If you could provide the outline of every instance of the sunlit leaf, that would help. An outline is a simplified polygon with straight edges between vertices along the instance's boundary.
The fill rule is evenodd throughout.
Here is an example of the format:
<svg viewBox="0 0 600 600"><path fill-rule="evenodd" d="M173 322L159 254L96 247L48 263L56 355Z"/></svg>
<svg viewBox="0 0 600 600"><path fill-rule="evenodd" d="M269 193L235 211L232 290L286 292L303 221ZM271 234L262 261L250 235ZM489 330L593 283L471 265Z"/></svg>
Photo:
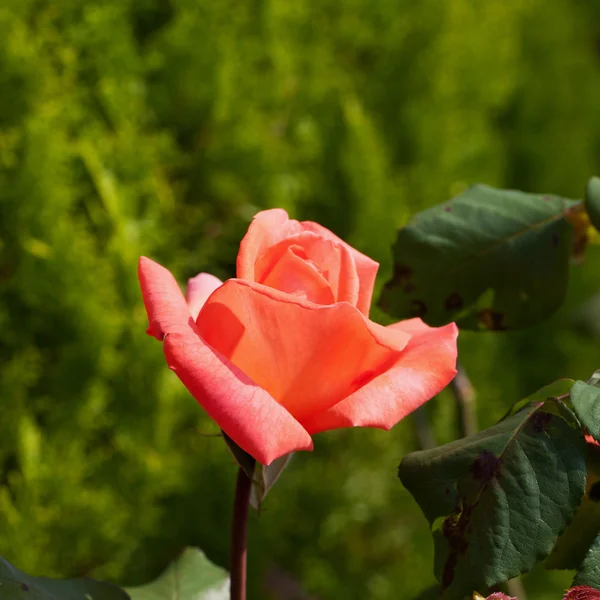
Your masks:
<svg viewBox="0 0 600 600"><path fill-rule="evenodd" d="M211 563L200 550L193 548L188 548L177 560L168 567L166 571L150 584L126 589L132 600L227 600L229 596L229 578L227 572Z"/></svg>

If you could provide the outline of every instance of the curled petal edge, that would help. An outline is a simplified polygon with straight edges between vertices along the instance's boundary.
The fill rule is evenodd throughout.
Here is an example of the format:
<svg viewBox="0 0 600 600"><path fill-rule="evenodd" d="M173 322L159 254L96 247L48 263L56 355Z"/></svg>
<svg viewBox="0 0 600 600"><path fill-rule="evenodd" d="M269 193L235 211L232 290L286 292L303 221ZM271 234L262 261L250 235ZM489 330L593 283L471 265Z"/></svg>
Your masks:
<svg viewBox="0 0 600 600"><path fill-rule="evenodd" d="M411 319L388 327L409 333L413 336L399 358L395 365L325 412L313 416L303 424L309 433L313 434L323 431L340 428L357 426L379 428L388 430L405 417L441 391L455 377L457 352L456 341L459 330L454 323L438 328L430 328L418 319Z"/></svg>
<svg viewBox="0 0 600 600"><path fill-rule="evenodd" d="M187 281L186 300L193 319L196 320L197 316L211 294L223 284L221 280L212 274L206 273L200 273Z"/></svg>

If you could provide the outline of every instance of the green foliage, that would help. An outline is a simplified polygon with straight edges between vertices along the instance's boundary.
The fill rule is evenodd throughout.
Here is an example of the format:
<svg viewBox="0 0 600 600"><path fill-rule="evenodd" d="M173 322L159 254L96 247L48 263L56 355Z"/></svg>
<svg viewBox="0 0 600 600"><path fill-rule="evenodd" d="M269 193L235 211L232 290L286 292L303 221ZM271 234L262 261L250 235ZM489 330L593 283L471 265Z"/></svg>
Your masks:
<svg viewBox="0 0 600 600"><path fill-rule="evenodd" d="M582 381L576 381L573 385L570 394L573 407L579 419L589 432L596 440L600 440L600 387L597 385L590 385Z"/></svg>
<svg viewBox="0 0 600 600"><path fill-rule="evenodd" d="M587 447L587 472L586 493L575 515L565 530L561 535L552 553L546 562L546 567L550 569L578 569L596 536L600 533L600 497L599 493L600 467L600 446L588 442ZM570 399L574 410L580 422L595 439L600 433L600 413L599 408L600 390L596 386L598 382L598 370L587 383L580 381L575 382L570 391Z"/></svg>
<svg viewBox="0 0 600 600"><path fill-rule="evenodd" d="M280 0L242 4L226 0L3 0L0 5L0 382L3 416L0 427L0 552L29 573L58 576L91 575L133 584L154 578L186 544L200 545L217 564L225 565L235 465L214 427L164 365L160 345L149 338L134 271L139 253L149 255L173 269L182 281L204 269L224 278L232 275L237 245L256 209L282 205L296 218L318 220L382 263L380 285L391 273L390 243L411 214L457 195L473 182L576 197L599 161L600 129L598 60L593 46L598 32L596 3L526 0L507 3L362 0L316 2ZM395 479L393 465L417 443L410 419L390 432L359 430L316 435L314 455L298 453L250 526L251 598L263 598L268 565L274 563L322 599L412 597L432 582L429 532L410 496ZM485 427L501 417L516 398L562 375L582 379L597 366L597 342L570 328L571 313L597 290L598 255L588 252L586 269L574 270L565 309L533 332L497 336L461 334L461 358L479 394L480 420ZM447 392L425 409L439 444L456 438L453 401ZM555 599L558 579L548 597L541 582L531 579L530 597Z"/></svg>
<svg viewBox="0 0 600 600"><path fill-rule="evenodd" d="M151 583L146 585L126 589L132 600L227 600L229 596L229 578L227 573L210 562L200 550L188 547L184 552L158 579Z"/></svg>
<svg viewBox="0 0 600 600"><path fill-rule="evenodd" d="M83 600L129 600L128 595L113 584L103 583L87 579L64 580L52 579L41 577L33 577L20 571L0 556L0 586L2 598L6 600Z"/></svg>
<svg viewBox="0 0 600 600"><path fill-rule="evenodd" d="M566 220L567 212L577 203L559 197L528 194L516 191L497 190L483 185L476 185L450 201L419 213L400 231L394 249L394 275L386 286L380 304L386 311L398 318L420 317L433 326L455 321L461 327L471 329L504 330L530 327L547 318L557 310L564 300L568 280L569 260L573 250L572 225Z"/></svg>
<svg viewBox="0 0 600 600"><path fill-rule="evenodd" d="M574 579L573 586L586 585L600 590L600 537L598 537L592 545Z"/></svg>
<svg viewBox="0 0 600 600"><path fill-rule="evenodd" d="M436 575L442 586L442 597L451 600L459 600L473 591L501 583L531 569L551 552L560 534L571 519L582 499L586 480L585 445L578 421L569 408L560 400L550 397L541 402L534 402L481 433L429 450L412 453L404 458L399 470L400 479L416 499L431 525L435 544Z"/></svg>

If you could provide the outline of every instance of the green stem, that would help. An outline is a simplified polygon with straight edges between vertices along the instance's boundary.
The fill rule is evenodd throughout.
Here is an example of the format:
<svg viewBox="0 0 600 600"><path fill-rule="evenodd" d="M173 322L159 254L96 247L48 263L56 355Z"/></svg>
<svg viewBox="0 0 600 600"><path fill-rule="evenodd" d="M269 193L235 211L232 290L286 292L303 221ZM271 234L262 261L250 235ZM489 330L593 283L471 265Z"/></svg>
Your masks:
<svg viewBox="0 0 600 600"><path fill-rule="evenodd" d="M230 559L230 576L231 580L230 595L231 600L246 600L247 560L247 528L252 480L241 466L238 471L235 496L231 536Z"/></svg>

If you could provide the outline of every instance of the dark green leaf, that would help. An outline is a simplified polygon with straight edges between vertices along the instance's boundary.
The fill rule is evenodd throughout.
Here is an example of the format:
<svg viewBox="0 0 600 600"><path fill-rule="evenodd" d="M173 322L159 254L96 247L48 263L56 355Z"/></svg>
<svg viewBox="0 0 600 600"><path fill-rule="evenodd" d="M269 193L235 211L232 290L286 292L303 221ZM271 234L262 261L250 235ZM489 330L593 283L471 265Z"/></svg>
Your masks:
<svg viewBox="0 0 600 600"><path fill-rule="evenodd" d="M127 593L114 585L87 579L60 580L41 577L36 577L28 575L11 565L8 561L0 557L0 599L5 600L129 600Z"/></svg>
<svg viewBox="0 0 600 600"><path fill-rule="evenodd" d="M555 547L545 563L546 569L575 569L579 568L590 546L600 531L600 503L586 495L573 518L566 529L560 537Z"/></svg>
<svg viewBox="0 0 600 600"><path fill-rule="evenodd" d="M546 562L546 569L577 569L581 566L586 554L600 531L600 447L588 442L587 447L588 453L586 493L581 504L572 520L559 539L553 551Z"/></svg>
<svg viewBox="0 0 600 600"><path fill-rule="evenodd" d="M229 596L229 580L227 572L211 563L199 549L189 548L152 583L142 586L127 589L132 600L227 600Z"/></svg>
<svg viewBox="0 0 600 600"><path fill-rule="evenodd" d="M590 548L580 568L575 576L573 583L573 586L578 586L583 585L590 586L597 589L600 589L600 536L598 536Z"/></svg>
<svg viewBox="0 0 600 600"><path fill-rule="evenodd" d="M573 407L579 419L593 437L600 442L600 388L586 383L582 381L576 381L572 386L570 394Z"/></svg>
<svg viewBox="0 0 600 600"><path fill-rule="evenodd" d="M544 401L549 398L561 399L565 399L568 397L573 384L574 384L574 380L566 378L562 378L538 390L526 398L514 404L505 416L504 418L515 414L519 411L531 404Z"/></svg>
<svg viewBox="0 0 600 600"><path fill-rule="evenodd" d="M417 214L398 234L394 250L394 274L383 290L380 306L391 315L398 318L419 316L432 326L455 321L464 329L504 330L528 327L550 316L562 303L567 287L570 255L573 243L573 228L564 218L565 210L579 203L555 196L526 194L518 191L499 190L483 185L476 185L447 203Z"/></svg>
<svg viewBox="0 0 600 600"><path fill-rule="evenodd" d="M591 221L595 228L600 231L600 178L596 177L592 177L588 182L586 189L585 202L585 207Z"/></svg>
<svg viewBox="0 0 600 600"><path fill-rule="evenodd" d="M600 532L600 446L593 443L587 443L587 472L586 493L575 515L565 530L561 535L555 547L546 562L546 569L578 569L595 538ZM598 371L588 381L595 382ZM585 404L582 408L586 410Z"/></svg>
<svg viewBox="0 0 600 600"><path fill-rule="evenodd" d="M402 481L416 499L432 527L435 546L435 571L444 591L442 597L447 600L461 599L476 589L485 589L527 571L550 553L557 539L581 502L585 485L585 443L577 418L563 402L550 398L544 401L531 404L492 427L478 434L441 447L407 455L400 466L399 474Z"/></svg>

